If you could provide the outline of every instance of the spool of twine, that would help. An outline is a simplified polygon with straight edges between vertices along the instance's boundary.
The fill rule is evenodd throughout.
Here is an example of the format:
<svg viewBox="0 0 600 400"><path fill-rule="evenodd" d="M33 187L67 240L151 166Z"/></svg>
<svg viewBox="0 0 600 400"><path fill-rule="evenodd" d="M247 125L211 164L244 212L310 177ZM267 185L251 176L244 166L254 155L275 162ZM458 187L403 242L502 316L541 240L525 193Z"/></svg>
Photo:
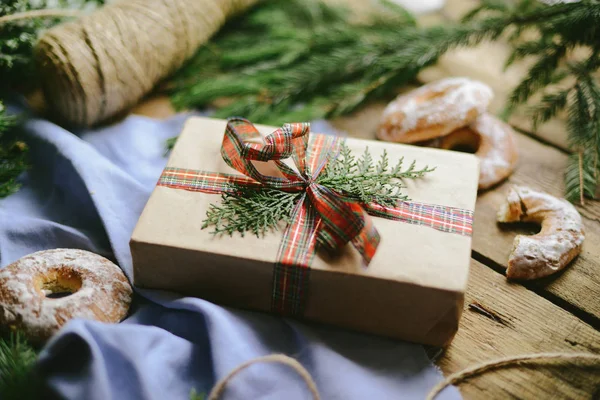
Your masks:
<svg viewBox="0 0 600 400"><path fill-rule="evenodd" d="M53 117L66 124L74 126L90 126L114 116L134 105L160 81L179 67L212 35L224 24L227 18L246 9L259 0L121 0L110 4L91 14L74 21L59 25L47 31L40 39L35 50L35 60L42 82L45 98Z"/></svg>

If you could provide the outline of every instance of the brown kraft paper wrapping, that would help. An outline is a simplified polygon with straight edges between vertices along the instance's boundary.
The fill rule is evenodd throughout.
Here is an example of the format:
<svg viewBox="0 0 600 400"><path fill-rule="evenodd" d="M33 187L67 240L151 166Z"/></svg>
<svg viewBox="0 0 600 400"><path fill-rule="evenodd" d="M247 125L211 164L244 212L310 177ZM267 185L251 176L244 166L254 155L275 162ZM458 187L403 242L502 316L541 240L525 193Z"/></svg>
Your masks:
<svg viewBox="0 0 600 400"><path fill-rule="evenodd" d="M369 267L364 269L360 255L348 244L336 258L318 254L313 261L304 318L358 331L437 346L449 344L458 327L467 281L471 250L471 237L439 231L429 227L372 217L381 237L381 242ZM136 226L130 243L134 267L134 284L139 287L174 291L186 295L200 297L220 304L265 312L270 310L273 268L283 231L272 232L260 238L253 235L213 236L210 229L201 229L209 204L221 201L219 195L156 186ZM427 164L438 168L419 180L407 180L405 192L414 201L473 210L477 194L478 162L475 155L382 142L347 139L346 143L358 157L368 147L376 161L386 148L392 166L403 155L407 164L415 159L419 168ZM168 166L224 173L238 173L222 161L220 148L227 121L195 117L189 119L168 161ZM277 128L256 125L264 136Z"/></svg>

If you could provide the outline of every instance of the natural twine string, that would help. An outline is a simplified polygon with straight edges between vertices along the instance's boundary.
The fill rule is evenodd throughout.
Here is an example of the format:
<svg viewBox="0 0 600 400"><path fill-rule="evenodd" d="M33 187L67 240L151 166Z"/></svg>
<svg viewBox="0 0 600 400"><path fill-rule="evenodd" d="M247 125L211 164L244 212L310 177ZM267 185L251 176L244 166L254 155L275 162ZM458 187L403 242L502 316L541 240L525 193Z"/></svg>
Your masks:
<svg viewBox="0 0 600 400"><path fill-rule="evenodd" d="M227 18L249 7L259 0L120 0L105 6L91 14L74 21L61 24L47 31L40 39L35 50L36 64L41 77L46 101L55 118L66 124L78 126L90 126L116 115L134 105L160 81L179 67L213 34L224 24Z"/></svg>
<svg viewBox="0 0 600 400"><path fill-rule="evenodd" d="M453 374L435 386L428 394L426 400L433 400L447 386L461 383L472 377L497 369L522 365L533 363L554 362L560 365L570 364L579 368L591 366L600 367L600 355L589 353L535 353L501 358L480 363ZM274 354L250 360L238 366L216 384L208 396L208 400L217 400L221 398L226 386L238 373L252 365L259 363L281 363L289 366L301 376L310 390L314 400L320 400L316 385L309 372L297 360L282 354Z"/></svg>
<svg viewBox="0 0 600 400"><path fill-rule="evenodd" d="M283 354L272 354L250 360L240 365L233 370L226 376L219 381L210 392L207 400L216 400L220 399L225 390L226 386L238 373L254 364L261 363L278 363L286 365L290 367L301 376L311 393L313 400L320 400L320 398L316 384L307 370L296 360Z"/></svg>
<svg viewBox="0 0 600 400"><path fill-rule="evenodd" d="M75 17L83 15L81 11L77 10L70 10L44 9L39 10L34 10L21 12L7 15L0 17L0 25L5 23L19 20L46 17Z"/></svg>
<svg viewBox="0 0 600 400"><path fill-rule="evenodd" d="M582 367L592 365L600 366L600 355L588 353L537 353L535 354L528 354L501 358L480 363L453 374L449 376L443 381L438 384L431 390L426 399L432 400L445 388L450 385L461 383L471 377L482 374L495 369L510 367L533 363L548 362L556 362L560 365L571 364L576 367Z"/></svg>

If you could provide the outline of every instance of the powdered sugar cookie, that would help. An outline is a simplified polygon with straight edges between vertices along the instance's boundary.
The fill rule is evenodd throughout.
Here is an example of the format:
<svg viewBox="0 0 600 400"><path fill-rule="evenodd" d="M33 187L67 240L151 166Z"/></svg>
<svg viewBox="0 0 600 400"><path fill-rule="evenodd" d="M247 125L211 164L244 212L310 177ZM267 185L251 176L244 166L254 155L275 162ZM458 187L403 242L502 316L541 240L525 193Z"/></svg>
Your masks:
<svg viewBox="0 0 600 400"><path fill-rule="evenodd" d="M30 341L39 343L47 340L72 318L91 319L106 322L118 322L127 315L132 296L132 289L127 279L119 267L103 257L87 251L70 249L57 249L33 253L0 270L0 325L23 332ZM68 295L54 299L51 294L59 292Z"/></svg>
<svg viewBox="0 0 600 400"><path fill-rule="evenodd" d="M472 122L480 115L485 112L493 96L491 88L483 83L466 78L447 78L423 86L406 94L399 96L386 107L377 134L380 139L393 142L410 143L428 140L445 135Z"/></svg>
<svg viewBox="0 0 600 400"><path fill-rule="evenodd" d="M438 147L445 149L452 149L463 146L476 150L475 155L480 159L480 166L479 189L486 189L506 179L513 171L517 163L518 157L517 147L513 129L507 124L492 115L485 113L477 118L473 123L466 127L457 130L440 139Z"/></svg>
<svg viewBox="0 0 600 400"><path fill-rule="evenodd" d="M508 261L507 277L511 279L527 280L539 278L550 275L565 268L580 252L584 239L584 231L581 216L572 204L562 199L524 187L516 186L509 191L506 201L500 208L497 218L498 222L506 223L519 221L541 223L541 230L538 234L530 236L519 235L515 238L513 248Z"/></svg>

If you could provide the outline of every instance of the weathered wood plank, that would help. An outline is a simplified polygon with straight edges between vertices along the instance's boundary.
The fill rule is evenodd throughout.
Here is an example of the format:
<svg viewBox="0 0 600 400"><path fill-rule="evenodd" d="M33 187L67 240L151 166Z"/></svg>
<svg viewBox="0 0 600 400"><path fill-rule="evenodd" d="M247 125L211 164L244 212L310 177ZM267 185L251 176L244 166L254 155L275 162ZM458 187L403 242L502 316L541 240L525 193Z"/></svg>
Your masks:
<svg viewBox="0 0 600 400"><path fill-rule="evenodd" d="M494 190L481 194L478 199L475 212L475 223L473 239L473 250L499 265L505 266L512 247L512 243L516 232L509 226L499 226L495 221L497 209L505 197L510 184L526 185L536 189L540 189L559 197L564 193L564 184L562 178L567 159L565 155L557 150L542 144L528 137L518 134L517 141L521 155L517 171L510 177L509 182ZM591 201L585 208L579 207L584 220L586 236L582 253L563 273L532 283L532 287L541 291L546 291L600 319L600 203Z"/></svg>
<svg viewBox="0 0 600 400"><path fill-rule="evenodd" d="M503 227L496 224L496 213L506 194L511 183L525 185L545 191L560 198L564 193L563 175L567 160L567 156L563 152L538 142L522 134L517 134L517 140L520 153L520 160L516 171L508 182L493 190L480 194L475 208L475 223L473 239L473 250L500 266L506 267L514 238L518 231L508 226ZM564 273L533 283L536 290L549 293L595 317L600 319L600 252L600 202L589 202L584 208L578 207L584 219L586 238L582 253ZM349 136L370 139L375 139L375 130L384 104L378 102L348 117L339 118L334 121L335 128L348 132Z"/></svg>
<svg viewBox="0 0 600 400"><path fill-rule="evenodd" d="M477 363L500 357L542 352L587 352L600 353L600 333L577 318L548 301L519 285L508 283L502 275L473 260L471 264L469 283L465 301L465 307L459 330L454 340L445 352L436 362L446 375L456 372ZM590 399L600 388L600 368L575 369L570 367L535 367L530 368L523 367L498 370L472 379L460 386L460 390L466 398L480 399L495 398L520 398L543 399L547 398Z"/></svg>

